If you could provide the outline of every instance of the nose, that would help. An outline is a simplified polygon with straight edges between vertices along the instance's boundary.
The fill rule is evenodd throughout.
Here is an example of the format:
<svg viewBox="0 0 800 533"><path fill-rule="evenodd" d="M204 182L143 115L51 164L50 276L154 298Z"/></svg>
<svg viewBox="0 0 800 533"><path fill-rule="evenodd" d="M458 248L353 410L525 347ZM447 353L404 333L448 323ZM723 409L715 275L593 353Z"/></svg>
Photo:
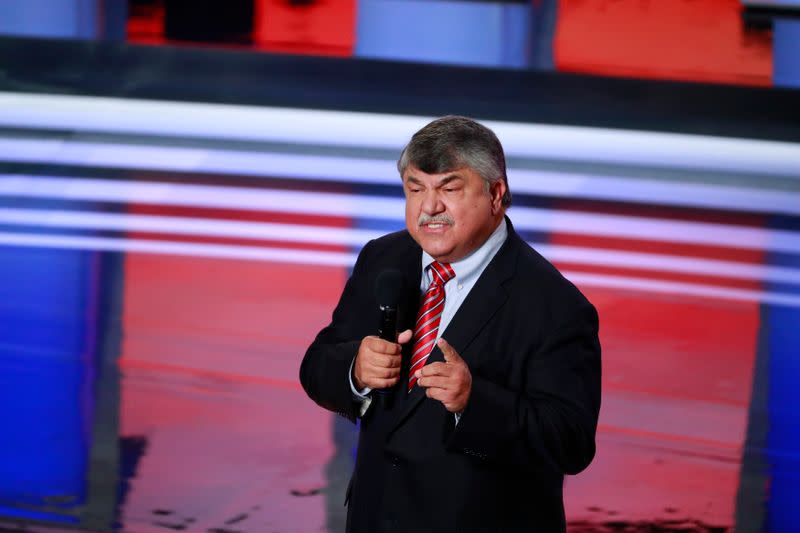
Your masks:
<svg viewBox="0 0 800 533"><path fill-rule="evenodd" d="M444 211L445 207L437 190L433 189L428 189L425 193L422 203L422 209L425 214L430 215L435 215Z"/></svg>

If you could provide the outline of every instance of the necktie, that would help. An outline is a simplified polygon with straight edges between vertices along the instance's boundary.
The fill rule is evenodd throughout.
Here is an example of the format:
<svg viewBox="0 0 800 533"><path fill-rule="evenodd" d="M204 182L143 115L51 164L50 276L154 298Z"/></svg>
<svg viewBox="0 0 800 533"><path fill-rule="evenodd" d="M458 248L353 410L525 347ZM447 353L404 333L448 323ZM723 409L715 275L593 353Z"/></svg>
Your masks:
<svg viewBox="0 0 800 533"><path fill-rule="evenodd" d="M414 342L409 373L408 392L412 390L417 380L413 373L423 366L434 347L441 319L441 315L444 308L445 292L444 285L456 275L449 263L441 263L434 261L431 265L432 281L423 298L423 302L418 313L414 334Z"/></svg>

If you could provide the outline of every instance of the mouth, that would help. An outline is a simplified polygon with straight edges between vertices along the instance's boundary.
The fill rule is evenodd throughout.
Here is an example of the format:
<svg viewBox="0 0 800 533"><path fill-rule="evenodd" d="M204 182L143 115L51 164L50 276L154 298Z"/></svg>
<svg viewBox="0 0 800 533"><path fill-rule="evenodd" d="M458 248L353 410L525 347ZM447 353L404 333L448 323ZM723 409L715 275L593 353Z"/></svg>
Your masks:
<svg viewBox="0 0 800 533"><path fill-rule="evenodd" d="M417 221L418 231L423 234L436 235L440 235L447 231L449 227L453 226L455 221L447 213L439 213L435 215L429 215L421 212L418 216Z"/></svg>
<svg viewBox="0 0 800 533"><path fill-rule="evenodd" d="M446 223L440 222L432 222L430 223L425 223L420 225L420 228L424 231L430 233L440 233L444 232L451 225Z"/></svg>

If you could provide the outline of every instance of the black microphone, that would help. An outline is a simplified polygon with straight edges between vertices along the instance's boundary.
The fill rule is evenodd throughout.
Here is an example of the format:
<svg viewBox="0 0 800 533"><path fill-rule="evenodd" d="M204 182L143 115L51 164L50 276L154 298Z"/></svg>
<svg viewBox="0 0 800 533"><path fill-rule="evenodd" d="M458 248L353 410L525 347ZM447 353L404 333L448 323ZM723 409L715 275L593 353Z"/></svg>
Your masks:
<svg viewBox="0 0 800 533"><path fill-rule="evenodd" d="M404 282L401 272L395 269L387 269L378 274L375 284L375 295L380 311L380 319L378 331L379 338L392 342L397 342L397 327L398 305L403 289ZM380 399L381 406L385 408L390 407L394 388L374 390Z"/></svg>

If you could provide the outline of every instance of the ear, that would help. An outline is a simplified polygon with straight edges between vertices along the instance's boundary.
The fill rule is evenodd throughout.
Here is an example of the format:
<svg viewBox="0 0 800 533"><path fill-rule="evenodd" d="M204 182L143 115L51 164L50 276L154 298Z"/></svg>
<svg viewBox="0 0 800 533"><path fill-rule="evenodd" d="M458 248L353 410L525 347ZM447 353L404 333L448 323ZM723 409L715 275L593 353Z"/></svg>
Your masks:
<svg viewBox="0 0 800 533"><path fill-rule="evenodd" d="M492 214L498 214L503 209L502 202L502 197L506 194L507 188L504 180L500 179L491 185L489 190L491 198Z"/></svg>

